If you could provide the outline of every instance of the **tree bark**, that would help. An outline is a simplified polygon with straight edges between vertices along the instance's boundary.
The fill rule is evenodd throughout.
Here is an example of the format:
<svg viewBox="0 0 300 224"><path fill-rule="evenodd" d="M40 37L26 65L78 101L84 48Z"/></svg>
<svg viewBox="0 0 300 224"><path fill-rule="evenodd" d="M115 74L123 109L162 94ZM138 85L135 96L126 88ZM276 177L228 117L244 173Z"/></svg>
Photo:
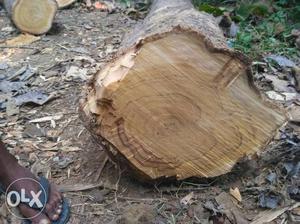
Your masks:
<svg viewBox="0 0 300 224"><path fill-rule="evenodd" d="M138 25L124 39L119 52L114 59L95 75L89 86L86 97L81 104L81 116L86 126L97 140L107 149L110 155L133 168L142 178L153 179L174 177L182 179L194 176L199 177L213 177L227 173L243 157L254 154L265 147L276 131L286 120L285 114L262 98L252 83L249 59L242 54L229 48L223 34L214 18L208 14L197 11L189 0L154 0L150 12L143 22Z"/></svg>
<svg viewBox="0 0 300 224"><path fill-rule="evenodd" d="M55 0L0 0L6 10L11 18L16 27L21 31L27 33L35 34L37 35L46 33L50 29L57 10L57 4Z"/></svg>

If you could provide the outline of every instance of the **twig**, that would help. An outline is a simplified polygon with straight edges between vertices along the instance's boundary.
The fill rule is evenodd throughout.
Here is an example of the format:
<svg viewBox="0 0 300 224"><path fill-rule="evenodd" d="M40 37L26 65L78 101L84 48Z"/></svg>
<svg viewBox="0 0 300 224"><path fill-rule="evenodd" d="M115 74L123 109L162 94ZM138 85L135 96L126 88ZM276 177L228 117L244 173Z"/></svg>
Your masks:
<svg viewBox="0 0 300 224"><path fill-rule="evenodd" d="M82 197L87 198L90 200L94 200L94 197L90 195L81 194L77 193L69 192L67 194L69 195L81 197L84 198Z"/></svg>
<svg viewBox="0 0 300 224"><path fill-rule="evenodd" d="M59 114L61 115L48 116L40 118L34 119L29 121L29 123L38 123L47 122L53 120L59 120L63 118L63 114Z"/></svg>
<svg viewBox="0 0 300 224"><path fill-rule="evenodd" d="M144 202L151 202L156 201L165 202L168 200L165 198L135 198L127 197L117 196L118 198L119 199L128 201L141 202L139 201Z"/></svg>
<svg viewBox="0 0 300 224"><path fill-rule="evenodd" d="M77 184L63 185L59 186L59 190L64 193L67 192L71 192L82 191L89 190L91 189L100 187L116 191L116 188L110 185L106 184L102 182L94 184Z"/></svg>
<svg viewBox="0 0 300 224"><path fill-rule="evenodd" d="M81 128L83 129L78 133L77 137L78 139L81 135L86 129L85 128Z"/></svg>
<svg viewBox="0 0 300 224"><path fill-rule="evenodd" d="M71 210L71 214L73 214L79 216L87 216L89 215L85 213L85 214L80 213L72 211Z"/></svg>
<svg viewBox="0 0 300 224"><path fill-rule="evenodd" d="M200 184L189 182L180 182L182 183L178 186L180 187L159 187L155 185L156 190L161 193L176 192L176 197L178 197L178 192L183 191L198 191L205 190L211 186L215 181L216 183L216 179L211 182L207 184ZM188 186L182 186L184 185L190 185Z"/></svg>
<svg viewBox="0 0 300 224"><path fill-rule="evenodd" d="M116 205L116 206L119 211L118 198L117 193L119 189L119 183L121 178L122 170L121 172L120 167L118 167L119 172L117 173L119 174L118 179L115 185L116 190L117 189L114 193L114 198Z"/></svg>
<svg viewBox="0 0 300 224"><path fill-rule="evenodd" d="M214 179L214 180L207 184L201 184L189 182L186 181L182 182L183 184L199 187L209 187L218 180L216 179Z"/></svg>
<svg viewBox="0 0 300 224"><path fill-rule="evenodd" d="M85 205L95 207L95 206L99 206L104 207L104 204L94 203L82 203L78 204L74 204L70 206L73 207L77 207Z"/></svg>
<svg viewBox="0 0 300 224"><path fill-rule="evenodd" d="M209 187L177 187L169 188L171 187L166 187L164 188L159 188L157 189L161 192L175 192L177 193L181 191L200 191L205 190Z"/></svg>
<svg viewBox="0 0 300 224"><path fill-rule="evenodd" d="M97 175L96 176L95 180L93 181L97 182L99 180L103 170L105 166L108 161L108 159L109 159L107 155L106 154L102 164L101 165Z"/></svg>
<svg viewBox="0 0 300 224"><path fill-rule="evenodd" d="M62 135L63 133L66 129L71 123L72 122L76 120L76 119L77 118L68 120L66 125L64 125L64 126L60 131L58 134L58 136Z"/></svg>
<svg viewBox="0 0 300 224"><path fill-rule="evenodd" d="M59 47L68 51L70 51L70 49L60 44L57 44L58 47L59 45Z"/></svg>

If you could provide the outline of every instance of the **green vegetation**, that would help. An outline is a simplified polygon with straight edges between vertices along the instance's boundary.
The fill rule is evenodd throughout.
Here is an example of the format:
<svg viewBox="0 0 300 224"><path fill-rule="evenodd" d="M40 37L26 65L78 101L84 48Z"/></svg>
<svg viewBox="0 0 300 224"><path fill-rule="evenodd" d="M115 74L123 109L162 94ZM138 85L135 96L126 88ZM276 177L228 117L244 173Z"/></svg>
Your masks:
<svg viewBox="0 0 300 224"><path fill-rule="evenodd" d="M223 0L219 1L211 0L194 0L194 4L200 11L204 11L212 14L215 16L221 16L225 12L229 13L231 19L239 25L239 31L235 39L231 40L234 48L247 54L253 58L257 58L267 53L271 53L290 56L291 57L299 57L299 50L295 47L294 38L291 34L291 31L296 28L300 28L300 0L282 0L276 1L272 0L256 1L237 1Z"/></svg>

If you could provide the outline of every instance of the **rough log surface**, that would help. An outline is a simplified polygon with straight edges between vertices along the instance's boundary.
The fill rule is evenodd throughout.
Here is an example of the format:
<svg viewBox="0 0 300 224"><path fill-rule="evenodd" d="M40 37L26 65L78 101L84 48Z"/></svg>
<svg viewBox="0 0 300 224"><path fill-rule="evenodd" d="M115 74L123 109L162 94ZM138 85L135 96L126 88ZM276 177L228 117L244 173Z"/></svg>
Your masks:
<svg viewBox="0 0 300 224"><path fill-rule="evenodd" d="M144 178L151 179L174 177L181 180L192 176L203 177L212 177L224 174L230 171L237 161L264 148L276 131L286 120L284 113L273 107L262 99L252 83L248 59L243 55L228 48L226 41L214 18L210 15L196 11L189 0L155 0L152 5L151 11L144 21L125 37L120 51L115 60L111 62L101 71L96 74L91 82L86 99L81 103L82 111L81 116L87 127L100 143L104 143L115 158L120 158L132 167Z"/></svg>
<svg viewBox="0 0 300 224"><path fill-rule="evenodd" d="M224 50L228 48L222 32L213 16L205 13L201 13L193 8L193 6L190 0L167 0L165 1L155 0L152 5L150 12L143 22L137 25L132 32L126 35L121 46L121 52L126 52L130 49L135 47L140 44L156 39L160 38L164 35L175 30L190 31L196 32L202 38L204 38L208 45L212 45L211 49L220 49Z"/></svg>
<svg viewBox="0 0 300 224"><path fill-rule="evenodd" d="M11 18L15 25L20 31L24 32L38 35L46 33L50 29L58 7L56 0L0 0L0 3L3 4L8 14Z"/></svg>

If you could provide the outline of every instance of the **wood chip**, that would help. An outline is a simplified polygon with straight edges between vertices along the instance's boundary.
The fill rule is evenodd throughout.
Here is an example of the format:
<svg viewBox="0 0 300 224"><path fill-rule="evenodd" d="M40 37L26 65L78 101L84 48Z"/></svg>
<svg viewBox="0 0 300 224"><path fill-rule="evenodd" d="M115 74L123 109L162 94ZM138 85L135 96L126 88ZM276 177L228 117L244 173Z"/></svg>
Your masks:
<svg viewBox="0 0 300 224"><path fill-rule="evenodd" d="M238 202L242 202L242 197L238 188L237 187L234 189L230 188L230 195L234 197Z"/></svg>
<svg viewBox="0 0 300 224"><path fill-rule="evenodd" d="M62 115L56 115L54 116L48 116L40 118L34 119L29 121L29 123L39 123L51 121L59 120L64 116Z"/></svg>

